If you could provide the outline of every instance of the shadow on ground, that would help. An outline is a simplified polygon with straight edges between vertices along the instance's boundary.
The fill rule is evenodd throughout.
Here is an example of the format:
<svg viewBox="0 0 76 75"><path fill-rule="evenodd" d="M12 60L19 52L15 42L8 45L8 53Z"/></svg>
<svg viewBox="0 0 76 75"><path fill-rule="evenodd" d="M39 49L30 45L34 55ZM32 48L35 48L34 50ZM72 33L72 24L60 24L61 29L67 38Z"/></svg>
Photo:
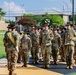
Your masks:
<svg viewBox="0 0 76 75"><path fill-rule="evenodd" d="M75 65L73 69L64 69L66 68L66 64L63 64L59 62L58 65L56 65L50 64L50 68L48 69L44 69L46 70L55 72L65 75L76 75L76 67ZM30 57L30 63L28 64L35 66L39 68L42 68L43 64L43 62L41 60L40 63L36 65L32 64L33 61Z"/></svg>

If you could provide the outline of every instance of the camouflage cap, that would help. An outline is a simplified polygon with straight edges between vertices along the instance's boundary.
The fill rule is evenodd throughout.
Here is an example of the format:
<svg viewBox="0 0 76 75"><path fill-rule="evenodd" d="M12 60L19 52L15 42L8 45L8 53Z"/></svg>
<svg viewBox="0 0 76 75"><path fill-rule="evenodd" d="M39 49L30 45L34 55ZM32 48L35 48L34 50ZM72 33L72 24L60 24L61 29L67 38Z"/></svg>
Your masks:
<svg viewBox="0 0 76 75"><path fill-rule="evenodd" d="M23 34L28 34L28 30L24 30Z"/></svg>
<svg viewBox="0 0 76 75"><path fill-rule="evenodd" d="M10 23L7 27L7 28L11 28L11 27Z"/></svg>
<svg viewBox="0 0 76 75"><path fill-rule="evenodd" d="M57 28L53 28L53 31L57 31L58 29Z"/></svg>
<svg viewBox="0 0 76 75"><path fill-rule="evenodd" d="M14 29L18 27L14 24L10 24L13 30Z"/></svg>
<svg viewBox="0 0 76 75"><path fill-rule="evenodd" d="M71 23L69 22L67 22L66 26L71 26Z"/></svg>

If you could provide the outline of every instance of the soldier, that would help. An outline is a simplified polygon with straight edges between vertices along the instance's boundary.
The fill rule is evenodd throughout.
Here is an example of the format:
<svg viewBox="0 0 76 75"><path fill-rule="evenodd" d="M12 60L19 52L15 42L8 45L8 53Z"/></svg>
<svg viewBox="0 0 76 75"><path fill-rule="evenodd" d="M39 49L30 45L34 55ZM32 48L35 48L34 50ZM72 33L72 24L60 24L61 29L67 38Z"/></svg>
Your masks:
<svg viewBox="0 0 76 75"><path fill-rule="evenodd" d="M51 32L48 28L48 24L44 23L46 24L43 24L43 26L44 30L41 31L40 36L40 44L42 49L43 59L43 68L49 68L50 60L51 47L52 44L51 41L53 39L53 35L52 30Z"/></svg>
<svg viewBox="0 0 76 75"><path fill-rule="evenodd" d="M32 41L32 47L34 60L34 64L39 64L39 38L40 34L37 26L35 29L35 33L32 35L32 39L33 43Z"/></svg>
<svg viewBox="0 0 76 75"><path fill-rule="evenodd" d="M57 31L56 27L53 31L54 32L54 36L52 42L52 54L54 62L54 64L57 64L58 57L59 49L61 45L61 37Z"/></svg>
<svg viewBox="0 0 76 75"><path fill-rule="evenodd" d="M35 32L35 26L33 24L30 30L29 35L31 39L32 43L31 54L31 58L34 58L33 53L33 42L32 38Z"/></svg>
<svg viewBox="0 0 76 75"><path fill-rule="evenodd" d="M16 65L18 54L18 38L16 34L12 31L11 31L7 33L6 38L4 36L7 47L7 52L8 56L7 57L7 61L9 73L9 75L16 75L14 72ZM10 25L11 25L11 24L10 23ZM12 30L12 27L11 28ZM15 27L14 26L14 28L15 28Z"/></svg>
<svg viewBox="0 0 76 75"><path fill-rule="evenodd" d="M27 33L28 33L25 29L23 36L20 41L20 44L22 56L23 66L21 67L27 67L28 60L29 58L28 59L29 55L29 51L30 51L32 46L31 41L32 40L28 37Z"/></svg>
<svg viewBox="0 0 76 75"><path fill-rule="evenodd" d="M65 52L65 46L63 38L64 40L64 36L66 29L67 28L63 27L61 29L61 43L62 41L61 45L60 50L61 61L64 62L66 61L65 55L66 57Z"/></svg>
<svg viewBox="0 0 76 75"><path fill-rule="evenodd" d="M64 40L63 40L65 45L66 55L66 61L67 65L66 69L73 69L73 61L74 49L75 43L74 42L76 39L76 33L74 29L70 27L72 26L71 25L69 21L66 26L67 26L67 30L65 31Z"/></svg>
<svg viewBox="0 0 76 75"><path fill-rule="evenodd" d="M6 54L6 59L8 57L7 50L7 45L5 39L6 41L6 37L9 31L10 33L12 31L10 23L7 27L8 29L9 30L5 32L3 41L4 43L5 50Z"/></svg>
<svg viewBox="0 0 76 75"><path fill-rule="evenodd" d="M75 63L76 65L76 39L75 42L75 48L73 49L75 49L74 53L74 57ZM74 27L73 27L76 32L76 25L75 23Z"/></svg>
<svg viewBox="0 0 76 75"><path fill-rule="evenodd" d="M17 63L21 63L22 59L21 50L20 45L19 47L18 58ZM19 38L19 43L23 35L22 32L18 32L19 36L18 34Z"/></svg>

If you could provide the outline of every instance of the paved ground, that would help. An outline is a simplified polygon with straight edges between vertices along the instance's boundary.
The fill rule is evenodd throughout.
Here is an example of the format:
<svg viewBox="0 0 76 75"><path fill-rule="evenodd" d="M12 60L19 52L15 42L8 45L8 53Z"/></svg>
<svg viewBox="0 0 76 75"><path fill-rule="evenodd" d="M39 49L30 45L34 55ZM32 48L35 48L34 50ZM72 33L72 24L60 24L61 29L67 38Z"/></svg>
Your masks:
<svg viewBox="0 0 76 75"><path fill-rule="evenodd" d="M32 65L31 62L31 60L27 68L22 68L22 66L21 68L22 64L17 64L17 70L16 68L15 73L17 73L17 75L62 75L66 74L70 75L69 73L73 73L75 74L70 74L72 75L76 75L75 71L76 73L76 68L75 65L73 70L69 70L65 69L66 66L64 62L64 64L62 63L58 63L58 65L54 65L50 64L50 68L49 69L45 69L41 68L43 66L41 61L39 65ZM0 62L0 75L8 75L8 71L6 66L5 65L7 64L6 59L1 59Z"/></svg>

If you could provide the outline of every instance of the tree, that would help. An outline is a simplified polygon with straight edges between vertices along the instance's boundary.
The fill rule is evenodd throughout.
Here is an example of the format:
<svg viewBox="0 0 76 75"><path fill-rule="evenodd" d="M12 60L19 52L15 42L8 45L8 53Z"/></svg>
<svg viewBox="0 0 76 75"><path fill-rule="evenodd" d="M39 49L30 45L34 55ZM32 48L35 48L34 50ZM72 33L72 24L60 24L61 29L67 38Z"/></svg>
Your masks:
<svg viewBox="0 0 76 75"><path fill-rule="evenodd" d="M42 21L46 18L51 19L52 20L52 24L55 24L61 26L59 25L64 25L63 17L62 19L60 15L53 15L46 13L42 15L38 15L26 14L22 15L25 16L32 18L36 20L36 25L38 25L42 26Z"/></svg>
<svg viewBox="0 0 76 75"><path fill-rule="evenodd" d="M63 25L64 25L63 17L62 19L60 15L53 15L46 13L45 13L43 17L46 18L48 18L52 20L53 24L60 25L58 26Z"/></svg>
<svg viewBox="0 0 76 75"><path fill-rule="evenodd" d="M1 21L3 16L4 17L6 13L1 9L3 8L0 8L0 19Z"/></svg>
<svg viewBox="0 0 76 75"><path fill-rule="evenodd" d="M15 21L11 20L5 20L5 23L15 24Z"/></svg>
<svg viewBox="0 0 76 75"><path fill-rule="evenodd" d="M35 21L36 19L36 25L38 25L39 26L41 21L43 20L43 17L38 15L28 14L23 14L23 17L29 17L34 19Z"/></svg>
<svg viewBox="0 0 76 75"><path fill-rule="evenodd" d="M21 18L18 22L18 24L20 24L24 26L24 28L29 30L30 26L35 25L36 25L36 20L35 20L32 18L28 17L25 17Z"/></svg>
<svg viewBox="0 0 76 75"><path fill-rule="evenodd" d="M53 22L53 24L56 24L60 26L60 25L64 25L64 22L62 18L58 15L52 15L51 18Z"/></svg>

